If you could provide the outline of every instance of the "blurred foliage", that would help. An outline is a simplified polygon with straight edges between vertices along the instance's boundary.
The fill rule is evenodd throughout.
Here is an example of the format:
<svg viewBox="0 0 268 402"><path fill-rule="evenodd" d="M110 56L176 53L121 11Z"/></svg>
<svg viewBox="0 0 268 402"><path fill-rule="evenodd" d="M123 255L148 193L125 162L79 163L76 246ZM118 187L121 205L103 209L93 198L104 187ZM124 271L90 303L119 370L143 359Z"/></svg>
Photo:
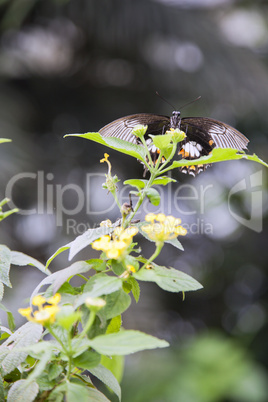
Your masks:
<svg viewBox="0 0 268 402"><path fill-rule="evenodd" d="M64 134L94 131L116 118L138 112L171 114L171 108L155 95L156 90L177 107L202 94L202 99L182 110L183 115L205 115L222 120L236 127L250 139L249 150L267 160L268 148L268 53L267 38L268 2L235 1L103 0L1 0L0 5L1 16L0 69L0 123L1 137L13 139L12 146L5 144L0 148L0 199L5 198L5 189L10 179L22 172L44 172L44 195L45 213L32 215L13 215L2 223L3 231L0 236L8 246L45 261L56 249L79 234L68 230L67 220L69 216L65 213L62 227L57 227L53 211L56 206L56 185L76 184L85 190L87 173L99 171L99 159L104 155L101 147L74 138L62 139ZM189 296L183 304L174 296L164 297L162 292L151 286L145 286L146 291L138 306L125 318L126 328L132 321L140 329L149 332L162 332L175 344L205 328L215 327L235 337L240 346L246 341L253 358L268 368L267 333L267 178L263 169L262 203L263 228L261 233L254 232L235 221L227 208L229 190L238 182L246 178L248 191L236 195L231 206L243 216L250 216L251 196L256 189L250 187L250 175L258 171L259 167L241 162L219 164L194 179L174 173L180 185L192 185L197 193L186 187L180 194L189 198L178 200L178 185L173 183L165 194L164 212L175 214L179 203L182 217L189 219L189 224L196 224L191 237L186 239L184 256L168 249L166 255L159 258L159 265L171 265L192 275L204 285L205 290ZM33 271L29 276L14 268L12 281L17 293L17 301L6 292L6 303L14 310L19 303L40 280ZM24 179L17 183L13 191L13 200L19 208L37 208L38 201L36 180ZM111 152L113 167L123 181L142 174L142 167L135 162ZM75 216L77 224L92 226L107 216L88 214L85 208ZM76 206L76 196L65 193L64 205L70 209ZM99 210L94 203L95 191L91 191L86 203ZM53 190L53 197L47 202L49 184ZM210 223L213 227L213 234L204 232ZM203 210L199 203L205 190ZM95 258L88 253L85 258ZM197 315L195 305L200 307Z"/></svg>

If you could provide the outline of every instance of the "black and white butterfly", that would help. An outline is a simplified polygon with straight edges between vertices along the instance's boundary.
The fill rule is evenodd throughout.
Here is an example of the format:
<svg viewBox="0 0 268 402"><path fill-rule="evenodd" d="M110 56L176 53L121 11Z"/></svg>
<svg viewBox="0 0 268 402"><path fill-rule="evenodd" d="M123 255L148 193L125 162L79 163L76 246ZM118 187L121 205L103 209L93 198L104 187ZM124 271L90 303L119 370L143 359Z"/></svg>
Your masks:
<svg viewBox="0 0 268 402"><path fill-rule="evenodd" d="M135 144L141 144L140 140L131 133L133 129L137 124L147 125L148 129L145 135L145 139L152 154L155 155L157 150L153 146L152 141L148 134L161 135L171 128L183 130L186 135L185 139L179 143L178 154L183 158L189 160L194 160L210 154L213 148L233 148L239 150L247 150L247 145L249 141L244 135L234 128L222 122L210 118L202 117L192 117L180 118L180 111L173 111L172 117L144 113L131 115L120 118L110 123L99 130L99 133L104 137L116 137ZM181 172L191 174L194 176L207 168L210 164L199 164L201 165L183 166L179 168Z"/></svg>

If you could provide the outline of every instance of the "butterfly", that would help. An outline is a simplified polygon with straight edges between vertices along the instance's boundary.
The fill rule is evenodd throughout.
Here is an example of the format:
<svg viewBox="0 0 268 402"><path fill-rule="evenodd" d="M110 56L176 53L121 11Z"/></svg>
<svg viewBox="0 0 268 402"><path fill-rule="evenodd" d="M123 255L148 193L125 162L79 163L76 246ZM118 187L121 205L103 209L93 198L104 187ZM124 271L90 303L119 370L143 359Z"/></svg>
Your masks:
<svg viewBox="0 0 268 402"><path fill-rule="evenodd" d="M231 126L220 121L204 117L189 117L181 118L180 112L175 110L170 117L161 115L143 113L126 116L111 122L98 131L104 137L115 137L132 143L141 145L140 139L133 135L132 131L135 126L139 124L148 126L147 132L144 137L152 155L152 159L156 160L155 155L157 154L157 150L153 144L149 134L156 135L161 135L170 129L178 129L184 131L186 135L185 139L179 143L178 155L187 160L194 160L210 154L214 148L231 148L239 150L247 150L247 145L249 141L243 134ZM211 164L202 164L198 165L183 166L178 169L182 172L190 174L194 176L207 168Z"/></svg>

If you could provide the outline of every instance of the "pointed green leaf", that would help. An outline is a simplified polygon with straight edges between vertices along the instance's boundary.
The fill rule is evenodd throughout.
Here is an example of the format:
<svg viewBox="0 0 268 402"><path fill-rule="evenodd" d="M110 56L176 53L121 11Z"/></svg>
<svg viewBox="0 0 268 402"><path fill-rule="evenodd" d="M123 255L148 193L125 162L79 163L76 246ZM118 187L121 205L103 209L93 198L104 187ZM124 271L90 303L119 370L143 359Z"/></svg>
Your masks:
<svg viewBox="0 0 268 402"><path fill-rule="evenodd" d="M121 389L119 384L117 380L110 370L109 370L105 367L103 365L99 364L98 366L93 368L89 370L90 372L107 386L118 396L119 400L120 402L121 400Z"/></svg>
<svg viewBox="0 0 268 402"><path fill-rule="evenodd" d="M129 155L138 159L144 162L146 161L146 152L144 148L138 145L133 144L127 141L112 137L103 137L98 133L91 132L93 133L88 132L90 133L80 134L69 134L64 136L65 139L65 137L74 136L88 139L101 144L107 146L120 152Z"/></svg>
<svg viewBox="0 0 268 402"><path fill-rule="evenodd" d="M57 291L63 284L65 282L69 279L75 275L82 273L87 272L91 269L90 265L83 261L78 261L71 265L71 266L56 272L43 279L37 286L34 290L31 296L31 300L39 291L44 285L53 284L53 293L57 292Z"/></svg>
<svg viewBox="0 0 268 402"><path fill-rule="evenodd" d="M98 314L105 319L109 319L117 316L122 314L123 312L127 310L131 303L131 299L129 295L124 292L123 290L119 290L119 291L113 293L106 296L106 303L105 307L100 310Z"/></svg>
<svg viewBox="0 0 268 402"><path fill-rule="evenodd" d="M256 154L250 155L245 154L243 151L236 150L231 148L214 148L211 155L205 156L198 159L190 160L183 159L179 161L174 161L171 166L168 167L165 171L179 167L183 166L196 165L204 163L213 163L231 160L236 160L245 159L249 160L254 161L268 167L268 164L261 160Z"/></svg>
<svg viewBox="0 0 268 402"><path fill-rule="evenodd" d="M112 355L107 356L103 355L101 357L101 364L113 373L113 374L119 383L121 383L123 377L124 371L124 364L125 360L124 356L120 355L116 355L110 356Z"/></svg>
<svg viewBox="0 0 268 402"><path fill-rule="evenodd" d="M98 352L105 355L126 355L140 351L150 349L161 348L169 346L168 342L159 339L150 335L145 334L139 331L131 330L125 330L115 334L102 335L98 336L90 341L91 346Z"/></svg>
<svg viewBox="0 0 268 402"><path fill-rule="evenodd" d="M143 189L148 182L148 180L138 179L131 179L124 181L123 185L129 185L137 188L138 190Z"/></svg>
<svg viewBox="0 0 268 402"><path fill-rule="evenodd" d="M5 138L0 138L0 143L10 142L13 140Z"/></svg>
<svg viewBox="0 0 268 402"><path fill-rule="evenodd" d="M97 366L100 362L101 358L100 354L95 352L95 351L90 350L86 350L78 356L73 359L73 364L77 367L87 370L89 370Z"/></svg>
<svg viewBox="0 0 268 402"><path fill-rule="evenodd" d="M136 302L137 303L138 303L140 296L140 287L136 279L131 276L128 279L128 283L132 285L131 286L132 293Z"/></svg>
<svg viewBox="0 0 268 402"><path fill-rule="evenodd" d="M46 268L48 267L55 257L64 251L70 248L71 244L71 242L67 244L68 245L63 246L56 250L56 252L48 259L46 264Z"/></svg>
<svg viewBox="0 0 268 402"><path fill-rule="evenodd" d="M160 202L160 195L156 189L150 188L147 190L146 191L146 195L151 203L155 206L158 206Z"/></svg>
<svg viewBox="0 0 268 402"><path fill-rule="evenodd" d="M121 328L122 324L122 320L121 315L119 315L113 318L112 318L107 328L106 333L106 334L119 332Z"/></svg>
<svg viewBox="0 0 268 402"><path fill-rule="evenodd" d="M168 268L154 264L152 264L153 268L149 269L144 268L133 274L134 277L138 280L151 282L155 282L161 288L170 292L191 291L201 289L202 285L197 281L190 276L184 273L173 268Z"/></svg>
<svg viewBox="0 0 268 402"><path fill-rule="evenodd" d="M98 227L93 229L89 229L81 235L77 237L74 241L70 243L69 261L70 260L76 255L76 254L89 245L94 241L105 235L112 233L114 229L114 227Z"/></svg>
<svg viewBox="0 0 268 402"><path fill-rule="evenodd" d="M37 260L21 252L15 251L11 251L11 264L19 266L25 266L29 265L33 266L37 268L42 272L48 275L50 274L50 271L41 263Z"/></svg>
<svg viewBox="0 0 268 402"><path fill-rule="evenodd" d="M159 177L154 180L152 184L153 185L166 185L171 182L176 182L176 180L167 176L162 176L164 177Z"/></svg>

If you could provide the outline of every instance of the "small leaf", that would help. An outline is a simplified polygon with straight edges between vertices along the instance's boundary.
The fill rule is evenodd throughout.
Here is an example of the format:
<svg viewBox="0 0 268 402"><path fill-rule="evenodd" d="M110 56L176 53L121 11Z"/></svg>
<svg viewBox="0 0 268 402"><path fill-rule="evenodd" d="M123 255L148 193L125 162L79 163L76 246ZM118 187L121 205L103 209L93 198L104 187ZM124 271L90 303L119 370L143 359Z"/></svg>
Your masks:
<svg viewBox="0 0 268 402"><path fill-rule="evenodd" d="M110 370L100 364L98 366L94 368L89 370L92 374L105 384L108 387L118 396L120 402L121 400L121 389L119 384L117 380Z"/></svg>
<svg viewBox="0 0 268 402"><path fill-rule="evenodd" d="M10 142L13 140L5 138L0 138L0 143Z"/></svg>
<svg viewBox="0 0 268 402"><path fill-rule="evenodd" d="M119 332L121 328L122 324L122 320L121 315L119 315L113 318L112 318L107 328L106 333L106 334Z"/></svg>
<svg viewBox="0 0 268 402"><path fill-rule="evenodd" d="M11 261L11 252L8 247L7 247L4 245L0 245L0 281L4 283L6 286L11 287L13 287L12 286L9 279L9 273Z"/></svg>
<svg viewBox="0 0 268 402"><path fill-rule="evenodd" d="M184 273L173 268L168 268L154 264L152 264L153 268L149 269L143 268L136 273L132 275L138 280L154 282L161 288L170 292L191 291L201 289L202 285L192 277Z"/></svg>
<svg viewBox="0 0 268 402"><path fill-rule="evenodd" d="M34 401L39 391L39 389L38 385L35 381L31 382L27 380L22 379L22 380L17 381L13 384L8 393L7 400L7 402L18 402L16 401L25 402L30 402Z"/></svg>
<svg viewBox="0 0 268 402"><path fill-rule="evenodd" d="M57 314L57 323L61 326L69 332L75 322L79 321L79 320L81 317L81 312L76 312L73 307L69 305L64 305L66 306L62 306L60 310Z"/></svg>
<svg viewBox="0 0 268 402"><path fill-rule="evenodd" d="M109 295L107 295L106 300L106 304L104 308L99 311L99 316L108 319L115 317L122 314L125 310L127 310L131 303L131 299L129 295L124 292L123 290L119 290L119 291L113 293Z"/></svg>
<svg viewBox="0 0 268 402"><path fill-rule="evenodd" d="M137 188L138 190L143 189L148 182L148 180L136 179L131 179L124 181L123 185L129 185Z"/></svg>
<svg viewBox="0 0 268 402"><path fill-rule="evenodd" d="M166 185L170 183L170 182L174 182L178 181L174 179L167 176L162 176L164 177L159 177L154 180L152 184L153 185Z"/></svg>
<svg viewBox="0 0 268 402"><path fill-rule="evenodd" d="M128 283L130 283L132 288L132 293L136 302L137 303L138 303L140 296L140 287L136 279L131 276L128 279Z"/></svg>
<svg viewBox="0 0 268 402"><path fill-rule="evenodd" d="M151 203L155 206L158 206L160 202L160 195L156 189L150 188L147 190L146 191L146 195Z"/></svg>
<svg viewBox="0 0 268 402"><path fill-rule="evenodd" d="M139 331L129 330L124 330L117 333L105 335L101 335L91 340L90 341L91 346L98 352L105 355L126 355L140 351L150 349L161 348L169 346L168 342L159 339L150 335L145 334Z"/></svg>
<svg viewBox="0 0 268 402"><path fill-rule="evenodd" d="M106 262L100 259L89 259L91 260L86 260L87 263L91 265L94 270L98 271L102 271L106 269Z"/></svg>

